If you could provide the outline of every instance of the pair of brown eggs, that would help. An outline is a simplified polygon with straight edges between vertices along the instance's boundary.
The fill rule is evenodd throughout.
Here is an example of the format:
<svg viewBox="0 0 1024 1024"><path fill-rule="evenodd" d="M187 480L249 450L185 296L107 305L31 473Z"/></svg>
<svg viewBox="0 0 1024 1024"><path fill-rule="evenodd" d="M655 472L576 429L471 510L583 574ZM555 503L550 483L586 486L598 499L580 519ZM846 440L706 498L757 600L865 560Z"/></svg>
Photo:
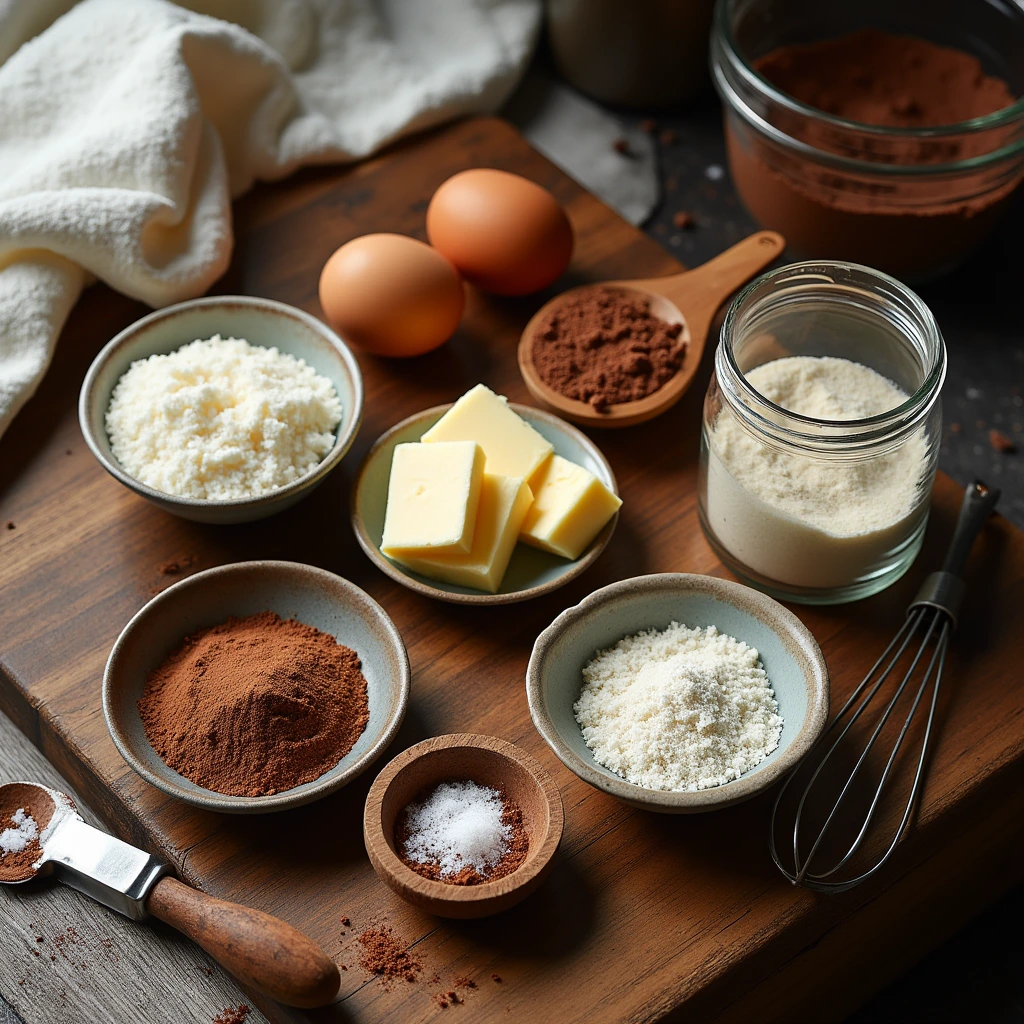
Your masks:
<svg viewBox="0 0 1024 1024"><path fill-rule="evenodd" d="M566 268L572 256L573 232L566 214L549 191L523 177L495 169L472 169L453 175L436 190L427 209L426 226L430 245L401 234L371 234L354 239L339 248L324 265L319 284L319 298L328 322L348 343L376 355L400 357L418 356L439 346L451 336L461 320L465 302L464 279L486 291L503 296L524 296L552 284Z"/></svg>

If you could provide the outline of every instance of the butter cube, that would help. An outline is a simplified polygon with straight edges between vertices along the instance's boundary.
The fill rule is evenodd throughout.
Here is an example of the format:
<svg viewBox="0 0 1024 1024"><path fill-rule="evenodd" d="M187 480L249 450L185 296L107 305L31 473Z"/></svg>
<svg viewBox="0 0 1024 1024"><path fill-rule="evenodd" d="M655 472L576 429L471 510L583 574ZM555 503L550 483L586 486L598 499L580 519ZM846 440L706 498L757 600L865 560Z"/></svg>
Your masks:
<svg viewBox="0 0 1024 1024"><path fill-rule="evenodd" d="M523 479L485 473L481 491L472 551L468 555L428 556L403 556L399 561L422 575L458 585L496 593L499 589L515 546L523 521L533 500L532 491Z"/></svg>
<svg viewBox="0 0 1024 1024"><path fill-rule="evenodd" d="M553 447L545 438L508 407L506 400L480 383L462 396L446 414L421 437L425 443L475 440L485 451L487 473L522 478L532 485L532 477L552 452Z"/></svg>
<svg viewBox="0 0 1024 1024"><path fill-rule="evenodd" d="M622 504L621 500L613 493L590 471L554 454L533 482L534 502L523 523L520 539L526 543L569 559L577 559Z"/></svg>
<svg viewBox="0 0 1024 1024"><path fill-rule="evenodd" d="M386 556L398 559L408 554L468 554L472 547L485 461L483 450L473 441L432 444L407 443L396 445L393 456L381 550Z"/></svg>

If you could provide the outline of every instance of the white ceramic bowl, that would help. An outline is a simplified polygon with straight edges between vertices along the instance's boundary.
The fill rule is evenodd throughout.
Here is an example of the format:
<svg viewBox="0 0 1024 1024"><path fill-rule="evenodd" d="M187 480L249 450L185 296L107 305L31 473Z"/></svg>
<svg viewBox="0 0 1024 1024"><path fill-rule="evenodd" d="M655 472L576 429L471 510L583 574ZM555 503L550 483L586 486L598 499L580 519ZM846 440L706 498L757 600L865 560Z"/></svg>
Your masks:
<svg viewBox="0 0 1024 1024"><path fill-rule="evenodd" d="M393 740L403 720L409 697L411 674L405 643L393 622L377 602L349 581L314 566L281 561L254 561L219 566L185 578L150 600L125 626L108 656L103 678L102 704L105 721L115 745L130 767L154 787L189 804L226 813L249 814L283 810L315 801L345 786L368 768ZM326 632L357 653L368 688L369 722L351 750L330 770L311 782L271 795L251 797L222 794L200 786L168 766L149 743L137 708L148 677L190 634L233 617L244 617L269 610Z"/></svg>
<svg viewBox="0 0 1024 1024"><path fill-rule="evenodd" d="M584 781L638 808L667 813L689 813L713 810L753 797L781 778L807 753L824 728L829 710L829 679L824 656L812 635L794 614L773 599L741 584L699 575L666 572L627 579L599 589L578 604L565 610L536 640L527 670L527 693L533 723L561 761ZM674 620L691 627L714 627L756 648L774 690L784 724L778 747L766 759L734 780L717 787L694 792L658 791L631 784L596 761L586 744L572 709L583 685L582 669L598 652L641 630L665 629Z"/></svg>
<svg viewBox="0 0 1024 1024"><path fill-rule="evenodd" d="M354 441L363 415L363 381L355 357L343 341L318 319L294 307L268 299L244 296L214 296L187 301L155 312L137 321L113 338L96 356L83 382L79 402L79 423L88 446L104 468L123 484L171 513L196 521L227 524L257 520L283 511L313 491L338 464ZM133 362L153 355L169 353L194 340L215 336L244 338L254 345L273 347L301 359L333 382L344 411L331 452L307 474L278 490L252 498L218 501L181 497L156 490L129 475L114 456L104 422L114 387Z"/></svg>

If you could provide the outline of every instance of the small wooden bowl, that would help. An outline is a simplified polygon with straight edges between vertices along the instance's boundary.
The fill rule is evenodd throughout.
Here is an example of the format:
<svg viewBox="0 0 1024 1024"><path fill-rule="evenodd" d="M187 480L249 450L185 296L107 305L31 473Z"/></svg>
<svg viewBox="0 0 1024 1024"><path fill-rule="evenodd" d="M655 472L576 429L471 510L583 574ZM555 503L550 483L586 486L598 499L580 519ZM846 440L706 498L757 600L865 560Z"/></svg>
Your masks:
<svg viewBox="0 0 1024 1024"><path fill-rule="evenodd" d="M492 915L514 906L535 891L551 869L553 856L562 836L564 817L560 794L552 777L534 758L511 743L495 737L471 734L453 734L429 739L410 747L391 761L376 778L368 794L364 812L364 840L371 863L380 879L405 900L441 917L467 919ZM395 850L394 833L398 814L424 791L441 782L466 779L493 788L502 788L521 809L530 840L528 856L517 870L501 878L474 886L462 886L424 878L404 864Z"/></svg>

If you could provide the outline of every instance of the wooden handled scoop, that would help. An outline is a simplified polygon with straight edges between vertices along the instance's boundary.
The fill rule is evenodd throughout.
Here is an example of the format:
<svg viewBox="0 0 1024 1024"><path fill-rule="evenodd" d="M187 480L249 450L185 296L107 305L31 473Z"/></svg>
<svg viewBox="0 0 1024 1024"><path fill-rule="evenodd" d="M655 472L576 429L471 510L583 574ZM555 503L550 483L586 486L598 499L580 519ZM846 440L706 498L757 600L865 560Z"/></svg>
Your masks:
<svg viewBox="0 0 1024 1024"><path fill-rule="evenodd" d="M153 914L192 939L242 982L284 1004L306 1008L324 1006L334 998L341 984L338 968L319 945L285 921L254 909L213 898L170 876L170 867L148 854L83 822L69 796L44 786L20 782L0 786L0 883L16 884L50 874L135 921Z"/></svg>
<svg viewBox="0 0 1024 1024"><path fill-rule="evenodd" d="M673 406L686 391L699 366L707 337L715 313L728 296L773 261L785 248L785 239L774 231L762 231L748 237L700 267L674 275L649 279L603 282L569 290L549 301L530 320L522 334L518 351L519 366L525 382L534 399L571 421L587 426L625 427L649 420ZM533 362L534 341L542 323L560 304L588 289L610 286L636 293L649 301L651 313L666 321L684 325L680 337L686 344L683 362L675 375L655 392L639 400L609 406L599 412L588 403L567 397L549 386L541 378Z"/></svg>

